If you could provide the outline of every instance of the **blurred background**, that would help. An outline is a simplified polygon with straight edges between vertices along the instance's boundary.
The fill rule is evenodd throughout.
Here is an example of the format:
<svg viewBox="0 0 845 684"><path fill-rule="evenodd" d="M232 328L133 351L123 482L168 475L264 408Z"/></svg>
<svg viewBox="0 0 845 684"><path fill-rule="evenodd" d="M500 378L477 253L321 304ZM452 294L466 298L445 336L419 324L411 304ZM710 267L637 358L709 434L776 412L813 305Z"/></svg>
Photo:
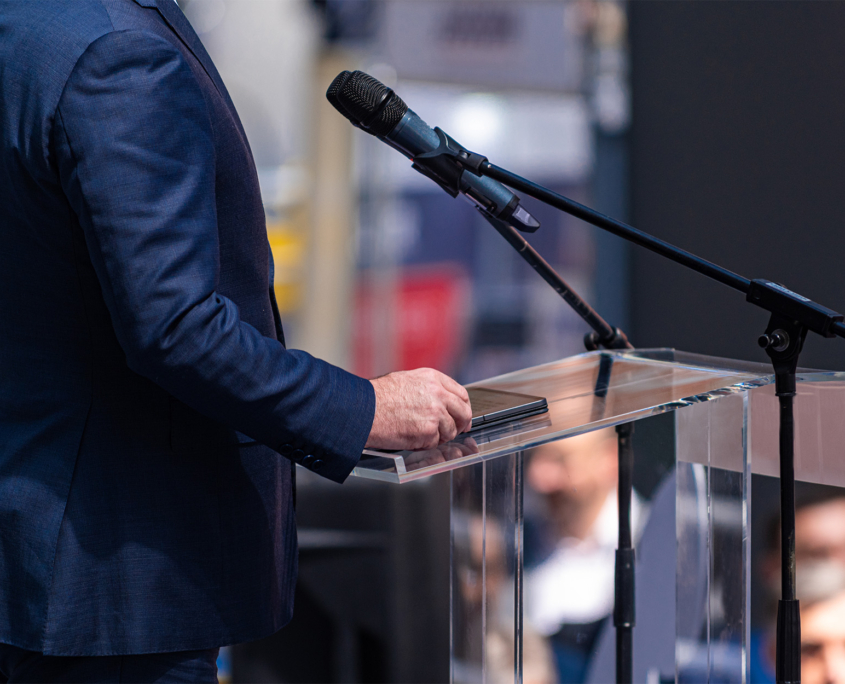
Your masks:
<svg viewBox="0 0 845 684"><path fill-rule="evenodd" d="M341 70L363 69L394 89L427 122L498 164L750 278L770 278L835 309L845 309L845 270L842 266L845 161L845 4L816 2L619 2L612 0L178 0L215 61L241 116L257 163L276 268L275 286L289 344L367 377L420 366L436 367L464 383L579 353L586 327L465 201L452 199L384 144L349 125L324 99L325 89ZM446 476L401 488L352 481L339 488L300 469L298 499L302 573L293 623L271 639L229 650L221 662L221 680L277 682L448 681L449 481ZM543 227L528 239L576 290L638 347L671 347L705 354L766 361L756 344L768 315L746 304L740 294L524 197ZM802 366L845 369L845 343L809 337ZM755 538L766 540L777 489L763 481L754 485ZM605 468L587 476L596 492L580 538L600 519L600 503L614 492ZM565 671L558 658L537 681L582 681L584 670ZM553 473L554 457L545 453L531 472ZM770 549L761 541L753 562L765 565ZM549 483L536 475L534 495L540 502ZM755 597L761 631L767 598ZM642 490L644 516L651 487ZM596 607L589 624L605 617Z"/></svg>

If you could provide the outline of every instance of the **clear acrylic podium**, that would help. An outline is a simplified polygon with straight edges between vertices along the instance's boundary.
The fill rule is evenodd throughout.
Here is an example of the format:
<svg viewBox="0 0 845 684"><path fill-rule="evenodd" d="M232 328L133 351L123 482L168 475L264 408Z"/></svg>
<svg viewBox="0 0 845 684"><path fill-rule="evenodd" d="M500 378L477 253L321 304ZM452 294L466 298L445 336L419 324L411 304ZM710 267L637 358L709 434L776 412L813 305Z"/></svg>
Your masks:
<svg viewBox="0 0 845 684"><path fill-rule="evenodd" d="M493 378L478 385L547 397L549 413L481 431L430 451L390 453L368 450L352 475L401 484L449 471L451 479L451 681L456 682L552 682L548 650L525 617L525 548L524 461L532 448L622 423L659 419L671 428L663 437L670 454L668 463L654 457L655 444L635 445L635 471L656 481L637 550L634 682L697 681L747 682L749 669L751 560L751 473L778 476L778 408L770 366L657 349L616 352L594 352ZM845 487L845 373L799 371L796 410L796 479ZM596 640L586 679L593 682L614 681L613 627L607 624ZM606 395L599 397L595 391L602 354L613 359ZM578 593L578 585L560 589Z"/></svg>

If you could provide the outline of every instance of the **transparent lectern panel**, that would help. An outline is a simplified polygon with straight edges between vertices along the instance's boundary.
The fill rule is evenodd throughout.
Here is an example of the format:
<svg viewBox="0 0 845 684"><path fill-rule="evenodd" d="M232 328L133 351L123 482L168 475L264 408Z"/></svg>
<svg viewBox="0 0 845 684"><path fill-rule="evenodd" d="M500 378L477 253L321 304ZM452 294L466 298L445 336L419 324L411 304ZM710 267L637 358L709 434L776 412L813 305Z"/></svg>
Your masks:
<svg viewBox="0 0 845 684"><path fill-rule="evenodd" d="M494 461L479 463L452 473L451 533L452 545L451 624L451 681L457 683L487 682L492 683L522 683L522 558L522 454L518 453Z"/></svg>
<svg viewBox="0 0 845 684"><path fill-rule="evenodd" d="M734 394L687 407L676 413L677 466L676 515L677 541L676 609L676 674L678 682L695 681L748 682L750 607L749 601L750 561L749 527L750 505L749 491L750 473L747 455L747 395Z"/></svg>
<svg viewBox="0 0 845 684"><path fill-rule="evenodd" d="M749 588L750 574L749 518L748 397L744 389L691 397L677 412L638 421L634 429L635 461L635 524L637 555L637 622L634 632L634 672L636 681L706 681L747 682L749 666ZM575 447L583 442L592 465L599 463L598 450L612 452L614 430L564 438L550 452L547 445L527 453L524 478L528 497L525 514L520 512L517 483L520 475L512 456L476 464L452 473L453 566L452 681L519 681L519 585L525 584L521 663L526 680L608 682L615 677L615 633L609 616L613 605L613 551L616 534L615 491L607 491L606 522L597 526L590 548L562 537L550 548L538 541L538 529L562 523L558 517L542 518L556 502L539 493L544 487L540 473L554 455L574 473ZM520 519L531 528L523 546ZM528 556L524 573L519 564L520 547ZM589 581L580 573L590 563ZM588 586L597 594L588 602Z"/></svg>

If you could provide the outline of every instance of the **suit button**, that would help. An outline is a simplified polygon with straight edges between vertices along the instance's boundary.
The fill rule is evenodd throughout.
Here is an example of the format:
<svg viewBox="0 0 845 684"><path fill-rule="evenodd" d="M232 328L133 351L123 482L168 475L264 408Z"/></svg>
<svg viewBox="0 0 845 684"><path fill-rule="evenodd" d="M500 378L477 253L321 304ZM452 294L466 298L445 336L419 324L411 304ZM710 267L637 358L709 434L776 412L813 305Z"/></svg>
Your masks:
<svg viewBox="0 0 845 684"><path fill-rule="evenodd" d="M294 449L290 454L290 458L299 463L305 455L304 451L300 449Z"/></svg>
<svg viewBox="0 0 845 684"><path fill-rule="evenodd" d="M314 456L312 455L307 455L302 459L301 464L306 467L309 467L314 460Z"/></svg>
<svg viewBox="0 0 845 684"><path fill-rule="evenodd" d="M292 445L288 444L283 444L279 447L278 451L282 456L289 457L293 450Z"/></svg>
<svg viewBox="0 0 845 684"><path fill-rule="evenodd" d="M323 464L322 460L317 459L313 461L311 465L311 469L315 472L319 472Z"/></svg>

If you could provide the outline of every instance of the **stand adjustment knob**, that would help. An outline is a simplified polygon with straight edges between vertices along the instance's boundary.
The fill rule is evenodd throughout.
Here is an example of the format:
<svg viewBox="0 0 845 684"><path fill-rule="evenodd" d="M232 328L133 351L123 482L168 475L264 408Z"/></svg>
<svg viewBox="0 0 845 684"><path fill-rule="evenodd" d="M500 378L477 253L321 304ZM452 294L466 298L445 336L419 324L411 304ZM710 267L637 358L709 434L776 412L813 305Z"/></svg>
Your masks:
<svg viewBox="0 0 845 684"><path fill-rule="evenodd" d="M770 348L777 352L783 352L789 347L790 341L789 335L783 330L777 329L771 333L761 335L758 339L758 344L760 347L765 349Z"/></svg>

